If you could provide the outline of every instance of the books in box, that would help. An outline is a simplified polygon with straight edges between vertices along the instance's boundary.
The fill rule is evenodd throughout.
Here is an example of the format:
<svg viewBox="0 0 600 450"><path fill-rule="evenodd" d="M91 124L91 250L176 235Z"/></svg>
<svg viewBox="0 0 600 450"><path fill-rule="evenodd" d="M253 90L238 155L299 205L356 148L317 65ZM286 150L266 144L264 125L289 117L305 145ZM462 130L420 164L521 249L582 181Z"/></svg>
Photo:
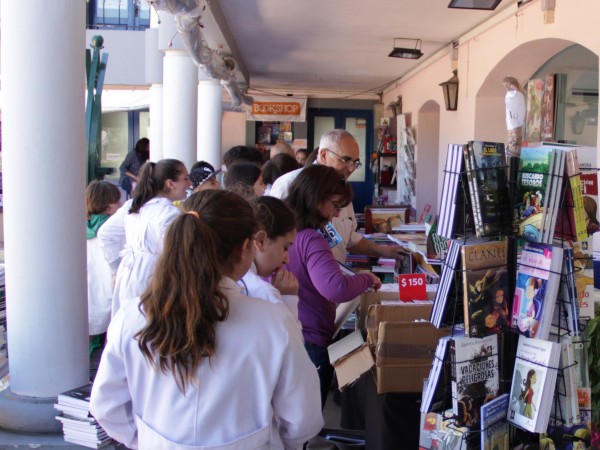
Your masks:
<svg viewBox="0 0 600 450"><path fill-rule="evenodd" d="M360 330L359 329L327 347L330 361L335 370L338 383L339 389L342 390L357 380L364 373L371 369L374 364L374 360L368 345L364 341Z"/></svg>

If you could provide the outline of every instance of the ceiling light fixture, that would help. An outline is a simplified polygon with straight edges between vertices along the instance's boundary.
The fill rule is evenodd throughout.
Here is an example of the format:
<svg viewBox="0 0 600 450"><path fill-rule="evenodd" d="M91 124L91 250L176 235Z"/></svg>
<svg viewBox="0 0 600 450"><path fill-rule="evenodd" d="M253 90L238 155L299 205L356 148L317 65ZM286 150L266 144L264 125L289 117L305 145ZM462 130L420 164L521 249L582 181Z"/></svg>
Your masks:
<svg viewBox="0 0 600 450"><path fill-rule="evenodd" d="M482 10L494 10L502 0L451 0L447 8L467 9Z"/></svg>
<svg viewBox="0 0 600 450"><path fill-rule="evenodd" d="M421 50L421 40L419 39L398 38L394 38L394 47L388 56L391 57L401 58L408 59L419 59L423 54ZM402 47L396 46L396 40L414 41L414 48Z"/></svg>

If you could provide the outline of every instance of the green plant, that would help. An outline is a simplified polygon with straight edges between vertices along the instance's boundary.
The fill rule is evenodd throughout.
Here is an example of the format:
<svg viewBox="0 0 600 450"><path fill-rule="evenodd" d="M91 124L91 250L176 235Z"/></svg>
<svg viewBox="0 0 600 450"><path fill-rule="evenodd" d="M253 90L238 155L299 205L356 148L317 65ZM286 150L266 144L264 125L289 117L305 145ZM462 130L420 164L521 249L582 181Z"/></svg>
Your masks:
<svg viewBox="0 0 600 450"><path fill-rule="evenodd" d="M589 373L592 396L592 428L596 430L600 430L600 400L599 396L600 392L600 317L596 316L595 318L590 320L587 325L585 331L585 336L589 343L588 351Z"/></svg>

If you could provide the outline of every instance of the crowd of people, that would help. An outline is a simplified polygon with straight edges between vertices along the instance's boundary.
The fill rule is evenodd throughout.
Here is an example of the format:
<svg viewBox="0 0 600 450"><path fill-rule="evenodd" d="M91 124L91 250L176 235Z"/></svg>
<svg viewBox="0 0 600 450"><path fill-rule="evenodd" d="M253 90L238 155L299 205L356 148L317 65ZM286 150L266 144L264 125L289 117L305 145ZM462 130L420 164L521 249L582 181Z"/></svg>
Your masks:
<svg viewBox="0 0 600 450"><path fill-rule="evenodd" d="M91 412L109 435L130 448L204 448L235 449L300 448L323 428L322 410L333 375L326 348L333 342L336 305L349 301L369 289L378 289L382 282L371 272L345 276L340 264L345 262L346 251L386 257L397 257L400 248L375 245L357 233L349 177L360 164L356 139L343 129L326 132L311 157L306 151L295 153L288 144L273 146L267 163L257 148L235 146L224 154L223 180L218 179L219 170L201 160L188 170L182 162L171 159L142 163L132 179L132 169L125 172L135 186L122 206L118 188L107 181L94 181L87 187L88 285L90 339L106 335L105 344L91 395Z"/></svg>

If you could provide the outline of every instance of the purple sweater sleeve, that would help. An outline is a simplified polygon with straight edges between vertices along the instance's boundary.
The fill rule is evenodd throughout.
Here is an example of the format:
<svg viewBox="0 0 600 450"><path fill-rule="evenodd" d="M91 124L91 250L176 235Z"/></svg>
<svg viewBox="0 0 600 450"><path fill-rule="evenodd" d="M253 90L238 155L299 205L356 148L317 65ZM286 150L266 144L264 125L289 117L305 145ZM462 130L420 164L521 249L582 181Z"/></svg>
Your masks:
<svg viewBox="0 0 600 450"><path fill-rule="evenodd" d="M343 274L326 241L316 230L306 229L299 233L292 249L300 258L295 260L295 264L302 264L305 270L304 272L318 293L328 300L335 303L341 303L349 301L355 298L374 284L370 275L364 274L358 274L354 276L348 276ZM309 280L298 280L303 282ZM289 262L292 263L292 257Z"/></svg>

